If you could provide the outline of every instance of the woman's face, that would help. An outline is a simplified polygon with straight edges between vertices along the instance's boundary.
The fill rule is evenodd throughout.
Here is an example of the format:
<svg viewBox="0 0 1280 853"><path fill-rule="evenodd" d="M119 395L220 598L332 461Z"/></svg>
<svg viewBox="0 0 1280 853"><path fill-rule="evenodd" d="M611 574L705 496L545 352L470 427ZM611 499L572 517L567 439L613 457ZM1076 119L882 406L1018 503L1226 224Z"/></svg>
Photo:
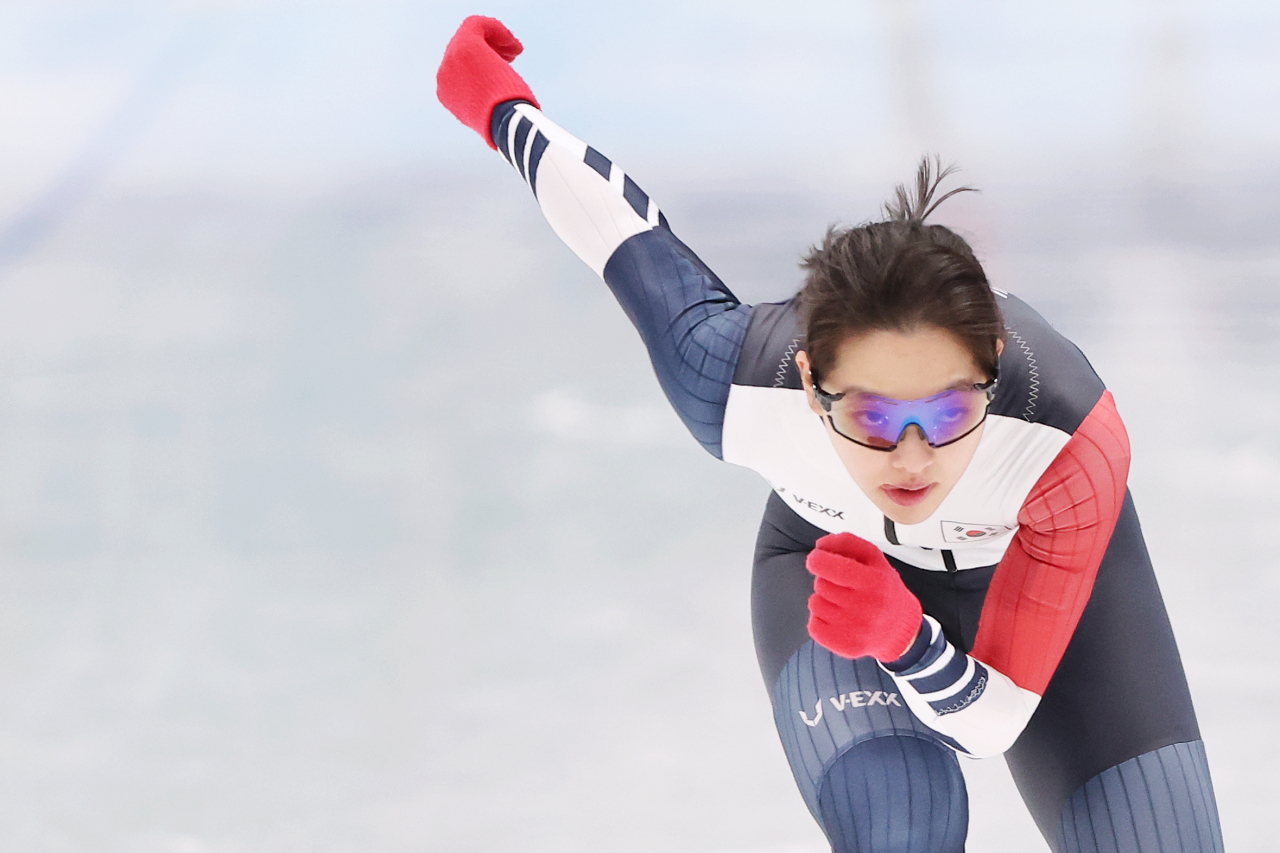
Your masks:
<svg viewBox="0 0 1280 853"><path fill-rule="evenodd" d="M836 433L813 392L808 354L800 351L796 357L811 408L822 417L829 439L851 477L885 516L899 524L916 524L928 518L956 484L974 455L983 433L982 425L957 442L938 448L930 447L918 425L909 424L895 449L887 452L864 447ZM982 383L990 380L977 366L967 348L950 331L929 324L907 332L876 330L848 337L838 349L834 365L822 372L821 389L832 394L855 390L899 400L912 400L930 397L957 386Z"/></svg>

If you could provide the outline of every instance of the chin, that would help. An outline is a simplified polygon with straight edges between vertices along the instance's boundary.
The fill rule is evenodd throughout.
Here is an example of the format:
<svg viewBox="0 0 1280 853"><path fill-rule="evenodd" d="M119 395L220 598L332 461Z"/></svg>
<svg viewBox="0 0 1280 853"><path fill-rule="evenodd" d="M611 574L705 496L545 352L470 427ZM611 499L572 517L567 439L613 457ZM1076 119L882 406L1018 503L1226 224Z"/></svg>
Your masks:
<svg viewBox="0 0 1280 853"><path fill-rule="evenodd" d="M886 506L881 506L884 515L896 524L911 525L925 521L936 509L940 501L930 501L927 506L923 505L910 507L905 507L890 503Z"/></svg>

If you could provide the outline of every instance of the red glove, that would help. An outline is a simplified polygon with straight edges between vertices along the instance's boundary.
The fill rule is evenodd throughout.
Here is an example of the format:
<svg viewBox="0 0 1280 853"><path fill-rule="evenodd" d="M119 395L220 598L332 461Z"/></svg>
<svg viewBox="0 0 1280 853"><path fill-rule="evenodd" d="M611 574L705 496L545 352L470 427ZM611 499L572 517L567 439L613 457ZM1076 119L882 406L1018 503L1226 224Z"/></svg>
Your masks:
<svg viewBox="0 0 1280 853"><path fill-rule="evenodd" d="M524 50L521 43L499 20L482 16L471 16L465 19L449 43L437 73L437 95L441 103L465 125L479 133L491 147L496 149L491 137L491 120L494 107L503 102L520 98L539 106L527 84L508 64Z"/></svg>
<svg viewBox="0 0 1280 853"><path fill-rule="evenodd" d="M806 560L807 569L815 576L814 593L809 600L810 619L808 625L809 634L820 645L846 658L871 656L883 662L892 662L907 652L921 628L922 607L877 547L851 533L837 533L819 538Z"/></svg>

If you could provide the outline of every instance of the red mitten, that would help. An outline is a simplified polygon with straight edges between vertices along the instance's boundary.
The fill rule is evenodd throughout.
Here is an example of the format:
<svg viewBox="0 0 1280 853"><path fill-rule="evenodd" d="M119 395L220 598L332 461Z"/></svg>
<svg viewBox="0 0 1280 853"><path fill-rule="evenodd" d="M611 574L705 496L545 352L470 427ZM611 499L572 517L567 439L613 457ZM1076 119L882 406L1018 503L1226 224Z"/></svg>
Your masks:
<svg viewBox="0 0 1280 853"><path fill-rule="evenodd" d="M837 533L819 538L806 560L807 569L815 576L814 593L809 600L810 619L808 625L809 634L820 645L846 658L870 656L884 662L894 661L906 653L918 634L922 618L922 608L917 598L906 588L898 574L876 546L850 533Z"/></svg>
<svg viewBox="0 0 1280 853"><path fill-rule="evenodd" d="M507 100L522 99L539 106L527 84L508 64L523 51L523 46L499 20L482 16L471 16L465 19L449 43L437 73L437 94L441 103L465 125L478 132L492 148L496 148L491 138L490 124L494 107Z"/></svg>

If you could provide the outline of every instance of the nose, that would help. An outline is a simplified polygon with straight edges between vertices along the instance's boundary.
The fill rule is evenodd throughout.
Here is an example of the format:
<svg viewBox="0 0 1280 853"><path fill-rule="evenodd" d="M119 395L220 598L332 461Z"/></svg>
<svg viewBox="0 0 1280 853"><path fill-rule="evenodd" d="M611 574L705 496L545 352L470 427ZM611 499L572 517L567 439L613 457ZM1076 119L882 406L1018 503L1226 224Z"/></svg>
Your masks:
<svg viewBox="0 0 1280 853"><path fill-rule="evenodd" d="M896 448L890 453L891 465L907 474L918 474L923 472L931 465L935 449L929 445L920 426L916 424L910 424L905 429Z"/></svg>

